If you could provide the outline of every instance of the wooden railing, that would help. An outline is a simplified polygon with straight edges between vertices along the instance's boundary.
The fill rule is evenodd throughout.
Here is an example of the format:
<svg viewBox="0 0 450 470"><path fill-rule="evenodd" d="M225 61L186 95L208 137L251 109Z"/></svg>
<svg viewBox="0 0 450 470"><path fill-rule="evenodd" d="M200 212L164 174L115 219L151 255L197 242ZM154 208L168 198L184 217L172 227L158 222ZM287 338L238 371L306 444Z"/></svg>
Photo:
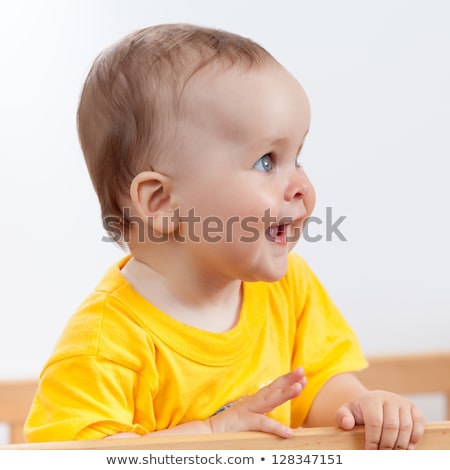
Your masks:
<svg viewBox="0 0 450 470"><path fill-rule="evenodd" d="M68 441L11 445L0 447L0 449L24 449L61 450L94 449L115 450L119 449L132 450L179 450L241 450L245 449L266 450L307 450L312 449L345 450L364 449L364 429L359 427L351 431L345 431L331 427L323 427L319 428L304 428L296 430L293 438L283 439L266 433L250 432L229 433L205 435L184 435L157 437L151 435L138 438L131 438L87 441ZM417 448L422 449L442 449L450 450L450 421L427 424L424 435Z"/></svg>
<svg viewBox="0 0 450 470"><path fill-rule="evenodd" d="M8 425L9 431L9 441L12 443L19 443L24 441L23 432L23 426L29 411L35 393L36 393L38 382L34 379L29 380L9 381L4 381L0 382L0 423L4 423Z"/></svg>

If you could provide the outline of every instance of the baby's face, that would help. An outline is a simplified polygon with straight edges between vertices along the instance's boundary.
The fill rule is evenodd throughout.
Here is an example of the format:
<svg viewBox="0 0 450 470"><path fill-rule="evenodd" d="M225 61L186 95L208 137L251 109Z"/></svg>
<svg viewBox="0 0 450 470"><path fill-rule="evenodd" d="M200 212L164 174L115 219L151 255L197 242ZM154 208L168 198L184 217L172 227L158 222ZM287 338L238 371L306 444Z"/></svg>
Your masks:
<svg viewBox="0 0 450 470"><path fill-rule="evenodd" d="M306 94L296 79L278 64L272 63L247 71L235 66L224 70L216 66L200 72L189 81L184 94L188 110L181 128L181 145L173 175L175 186L174 201L187 222L179 228L191 243L194 250L201 246L201 254L209 250L209 260L231 270L241 268L240 278L247 280L275 280L283 275L287 266L287 255L300 236L303 223L313 210L315 199L313 188L299 162L299 154L310 126L310 110Z"/></svg>

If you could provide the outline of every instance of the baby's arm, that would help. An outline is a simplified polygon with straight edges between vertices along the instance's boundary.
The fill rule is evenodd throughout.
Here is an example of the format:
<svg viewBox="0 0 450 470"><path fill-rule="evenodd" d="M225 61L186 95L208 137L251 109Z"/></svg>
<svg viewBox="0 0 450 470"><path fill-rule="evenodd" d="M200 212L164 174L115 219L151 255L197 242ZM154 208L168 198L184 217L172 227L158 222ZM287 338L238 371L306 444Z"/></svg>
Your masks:
<svg viewBox="0 0 450 470"><path fill-rule="evenodd" d="M408 399L396 394L384 391L368 391L354 375L347 373L335 376L327 382L316 397L306 420L303 426L327 426L336 424L340 427L347 430L351 429L356 425L365 425L365 449L403 449L414 448L424 433L424 419L420 410Z"/></svg>
<svg viewBox="0 0 450 470"><path fill-rule="evenodd" d="M299 367L275 380L269 385L262 388L253 395L244 398L226 410L203 421L194 421L182 424L169 429L156 431L148 435L200 434L247 431L261 431L277 435L286 438L292 436L292 429L264 415L285 402L294 398L300 394L306 383L303 369ZM119 433L106 438L133 437L139 437L139 434L127 433Z"/></svg>

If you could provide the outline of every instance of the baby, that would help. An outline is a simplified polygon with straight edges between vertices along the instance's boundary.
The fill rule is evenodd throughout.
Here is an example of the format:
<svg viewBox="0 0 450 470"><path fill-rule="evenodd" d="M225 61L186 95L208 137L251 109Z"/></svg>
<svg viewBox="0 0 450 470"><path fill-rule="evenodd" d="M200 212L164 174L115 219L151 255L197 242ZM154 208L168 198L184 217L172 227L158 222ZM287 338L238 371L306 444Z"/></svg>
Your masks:
<svg viewBox="0 0 450 470"><path fill-rule="evenodd" d="M305 261L291 251L300 237L303 224L314 208L315 194L298 158L310 127L310 110L307 95L296 79L263 48L249 39L222 31L188 25L158 25L132 33L101 54L94 63L83 87L78 114L79 136L86 161L101 207L104 224L110 236L129 250L129 255L115 264L72 317L41 374L40 385L24 431L29 441L113 438L151 434L210 433L236 431L262 431L288 438L294 427L336 425L346 430L364 424L366 449L414 448L423 434L423 416L409 399L385 391L368 391L351 372L367 366L356 337Z"/></svg>

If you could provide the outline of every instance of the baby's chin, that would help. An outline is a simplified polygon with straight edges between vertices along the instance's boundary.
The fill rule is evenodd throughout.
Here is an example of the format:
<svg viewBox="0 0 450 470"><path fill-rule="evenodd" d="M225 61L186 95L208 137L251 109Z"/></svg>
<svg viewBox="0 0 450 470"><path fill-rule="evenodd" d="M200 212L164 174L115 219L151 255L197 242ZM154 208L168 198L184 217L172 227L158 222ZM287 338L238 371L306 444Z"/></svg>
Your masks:
<svg viewBox="0 0 450 470"><path fill-rule="evenodd" d="M241 280L247 282L266 282L270 283L279 281L286 275L288 268L288 259L286 255L286 260L283 262L278 261L272 265L266 268L255 268L253 272Z"/></svg>

